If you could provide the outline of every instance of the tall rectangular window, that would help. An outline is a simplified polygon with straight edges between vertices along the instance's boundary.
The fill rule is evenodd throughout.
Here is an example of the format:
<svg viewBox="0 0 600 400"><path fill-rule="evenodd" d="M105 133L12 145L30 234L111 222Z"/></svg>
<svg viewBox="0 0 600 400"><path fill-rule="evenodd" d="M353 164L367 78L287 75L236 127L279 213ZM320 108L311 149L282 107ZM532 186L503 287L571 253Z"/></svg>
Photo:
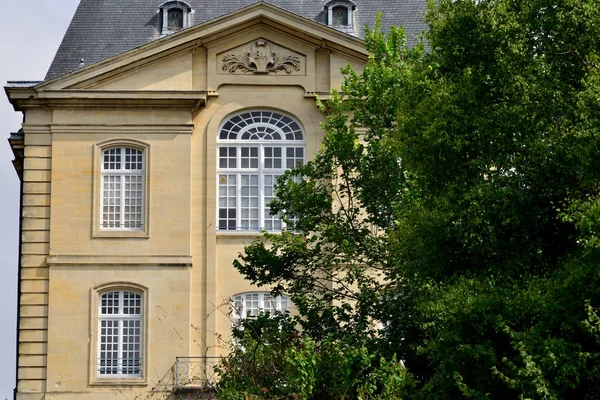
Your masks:
<svg viewBox="0 0 600 400"><path fill-rule="evenodd" d="M98 356L97 371L99 377L142 377L143 336L142 327L143 299L140 293L128 291L109 291L101 294L99 299L98 348Z"/></svg>
<svg viewBox="0 0 600 400"><path fill-rule="evenodd" d="M142 230L144 226L144 173L145 163L143 150L126 147L115 147L102 151L102 167L100 228L104 230Z"/></svg>
<svg viewBox="0 0 600 400"><path fill-rule="evenodd" d="M230 230L257 231L263 229L270 231L281 231L285 226L280 215L271 215L269 204L275 196L274 190L278 179L284 171L292 166L302 166L304 159L304 147L270 147L257 146L249 149L255 152L247 151L242 146L237 159L231 157L231 147L220 147L219 166L228 166L224 168L219 168L218 182L219 230Z"/></svg>

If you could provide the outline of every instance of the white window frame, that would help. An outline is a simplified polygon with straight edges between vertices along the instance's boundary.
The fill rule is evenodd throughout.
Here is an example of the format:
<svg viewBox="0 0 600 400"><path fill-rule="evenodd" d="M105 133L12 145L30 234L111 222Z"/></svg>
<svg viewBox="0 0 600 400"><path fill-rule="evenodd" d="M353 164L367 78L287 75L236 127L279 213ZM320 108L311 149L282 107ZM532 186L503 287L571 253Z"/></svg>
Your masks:
<svg viewBox="0 0 600 400"><path fill-rule="evenodd" d="M354 12L356 5L354 2L346 0L333 0L325 4L328 14L328 25L337 28L352 28L354 20ZM337 7L341 7L346 8L347 12L347 25L333 25L333 9Z"/></svg>
<svg viewBox="0 0 600 400"><path fill-rule="evenodd" d="M161 36L165 36L177 32L186 28L189 26L189 21L190 15L193 11L190 5L186 2L178 0L169 0L159 6L158 12L161 13L162 21L162 25ZM169 29L168 24L168 12L172 9L180 9L183 13L183 25L181 29Z"/></svg>
<svg viewBox="0 0 600 400"><path fill-rule="evenodd" d="M102 231L144 231L146 220L146 198L146 181L145 177L146 169L146 153L145 149L131 146L112 146L102 149L101 154L101 168L99 212L99 229ZM104 219L105 211L105 207L115 206L110 204L105 204L105 184L106 180L113 177L118 179L120 185L119 202L120 208L118 226L104 226L111 222ZM139 226L130 226L132 221L125 219L126 214L125 210L127 201L132 199L126 197L126 193L125 182L128 177L135 177L141 182L141 187L139 197L134 197L135 201L139 199L141 210L135 214L139 214L140 222ZM126 150L132 150L141 153L141 165L141 169L126 168L127 164L126 159ZM120 159L120 168L116 169L105 169L106 163L105 157L113 150L118 150ZM136 160L135 164L139 164L140 162Z"/></svg>
<svg viewBox="0 0 600 400"><path fill-rule="evenodd" d="M268 308L281 313L290 312L292 304L290 298L286 295L273 297L269 292L247 292L234 295L233 300L232 321L234 325L239 325L240 322L247 318L251 318L256 317L258 313L265 312L265 300L271 302L271 307ZM247 302L252 299L248 298L255 295L257 299L257 308L251 307L257 312L250 315L247 314L248 309Z"/></svg>
<svg viewBox="0 0 600 400"><path fill-rule="evenodd" d="M98 320L96 366L96 378L99 380L105 380L125 378L142 378L144 375L145 334L144 324L145 302L144 293L133 289L109 289L98 293ZM102 357L104 351L108 350L102 347L116 342L103 343L103 338L106 334L103 330L110 329L102 326L104 322L116 323L117 335L116 349L117 357L117 366L103 365L103 360L109 361L115 359L111 357ZM137 350L132 350L140 355L136 358L126 358L138 362L131 366L123 366L124 353L131 350L124 348L126 342L125 337L125 329L132 329L131 327L125 327L125 323L133 322L137 324L133 329L139 329L139 333L134 332L133 336L139 337L137 344ZM117 294L118 305L117 309L117 313L104 313L102 309L107 309L110 307L103 303L103 297L109 294ZM124 313L125 295L127 293L140 297L136 299L138 304L133 306L136 309L140 309L138 313ZM130 368L137 371L133 373L124 373L123 371ZM116 373L105 373L106 370L116 370ZM127 335L129 339L133 335Z"/></svg>
<svg viewBox="0 0 600 400"><path fill-rule="evenodd" d="M217 205L216 226L218 232L258 232L264 229L277 232L288 227L279 217L269 215L267 205L275 195L271 191L275 185L273 178L280 176L289 169L287 164L289 160L295 167L306 162L305 134L301 124L294 118L287 114L273 110L251 109L228 116L221 124L218 132L216 165L217 175ZM279 168L265 165L267 149L281 149L280 160L281 164ZM230 149L235 149L235 157L225 157L234 163L235 167L223 166L221 153L223 148L229 154ZM243 153L244 149L256 149L257 164L252 167L250 159L255 157L244 157ZM258 134L250 133L255 129L272 132L259 139ZM245 177L251 180L256 177L255 185L250 184L245 186L242 182ZM270 121L252 122L258 113ZM232 120L238 120L232 129L227 128ZM258 193L252 194L252 186L258 186ZM252 199L258 197L257 206L252 206ZM229 217L229 211L235 209L235 217ZM257 216L252 216L252 211L257 208L258 212ZM242 210L248 210L248 217L243 216ZM248 166L244 166L243 159L248 160ZM227 213L226 217L221 216L223 209ZM244 206L243 200L248 200L248 206ZM234 227L228 224L235 219ZM252 138L242 139L245 134ZM249 193L243 193L247 186ZM272 163L276 159L273 152ZM223 186L227 193L223 195ZM256 226L252 226L256 218ZM288 156L289 151L294 155ZM233 207L230 203L236 203Z"/></svg>

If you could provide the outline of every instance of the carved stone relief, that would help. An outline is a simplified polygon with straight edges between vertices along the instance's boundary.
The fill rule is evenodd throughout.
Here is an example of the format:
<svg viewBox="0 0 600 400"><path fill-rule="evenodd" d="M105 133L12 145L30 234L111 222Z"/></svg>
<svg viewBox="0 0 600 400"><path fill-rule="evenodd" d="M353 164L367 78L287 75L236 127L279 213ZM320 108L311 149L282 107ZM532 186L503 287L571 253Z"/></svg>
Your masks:
<svg viewBox="0 0 600 400"><path fill-rule="evenodd" d="M218 55L221 65L219 73L240 74L275 74L298 75L304 75L304 69L305 57L290 50L269 42L264 39L258 39L235 49L229 50Z"/></svg>

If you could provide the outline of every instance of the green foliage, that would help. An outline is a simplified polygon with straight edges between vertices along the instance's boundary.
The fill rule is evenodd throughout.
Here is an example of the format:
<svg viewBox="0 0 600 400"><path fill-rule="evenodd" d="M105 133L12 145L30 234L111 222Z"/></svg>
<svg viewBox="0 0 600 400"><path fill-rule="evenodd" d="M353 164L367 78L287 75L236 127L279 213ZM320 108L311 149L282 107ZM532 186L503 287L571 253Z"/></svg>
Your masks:
<svg viewBox="0 0 600 400"><path fill-rule="evenodd" d="M415 384L401 363L397 362L395 358L389 361L378 359L363 346L358 346L337 340L323 340L318 343L294 330L292 321L288 317L277 316L273 318L263 314L254 319L244 321L240 329L236 329L237 342L232 348L231 358L226 359L216 368L221 378L219 385L219 398L227 400L266 399L339 399L356 398L364 400L387 399L402 399Z"/></svg>
<svg viewBox="0 0 600 400"><path fill-rule="evenodd" d="M251 243L235 265L251 282L289 294L299 310L303 337L310 337L316 349L324 343L345 343L353 349L364 348L369 360L380 360L381 366L399 359L419 382L408 397L418 399L526 399L600 399L600 353L598 308L600 304L600 27L600 3L596 0L441 0L430 4L425 45L407 50L402 29L393 29L385 36L377 26L367 32L366 45L372 56L360 75L347 68L344 86L320 107L327 113L323 146L312 162L283 175L272 210L297 219L296 230ZM407 374L404 369L387 368L377 376L377 388ZM358 398L369 391L369 376L354 384L350 397ZM378 321L386 327L381 331L373 329ZM344 362L356 355L344 351ZM352 383L352 374L342 378Z"/></svg>
<svg viewBox="0 0 600 400"><path fill-rule="evenodd" d="M314 363L314 344L310 341L300 342L291 323L284 317L261 314L254 320L245 321L243 325L234 331L236 342L232 347L231 355L220 364L216 369L221 378L219 384L219 398L226 400L261 398L282 398L296 399L305 398L307 392L311 392L314 385L314 368L310 368Z"/></svg>

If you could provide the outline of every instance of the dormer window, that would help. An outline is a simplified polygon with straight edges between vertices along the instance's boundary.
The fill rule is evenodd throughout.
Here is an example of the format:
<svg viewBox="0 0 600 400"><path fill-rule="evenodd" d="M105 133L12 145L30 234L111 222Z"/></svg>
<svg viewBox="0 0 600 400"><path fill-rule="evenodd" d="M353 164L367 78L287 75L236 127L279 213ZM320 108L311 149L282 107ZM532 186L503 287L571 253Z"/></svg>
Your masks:
<svg viewBox="0 0 600 400"><path fill-rule="evenodd" d="M348 24L348 8L343 6L337 6L332 8L332 12L333 26L347 26Z"/></svg>
<svg viewBox="0 0 600 400"><path fill-rule="evenodd" d="M354 13L357 5L351 0L330 0L325 5L328 15L328 25L347 33L355 34L353 27Z"/></svg>
<svg viewBox="0 0 600 400"><path fill-rule="evenodd" d="M192 10L190 5L184 1L171 0L162 4L159 8L158 12L161 13L162 21L162 26L161 37L181 30L189 26L189 21Z"/></svg>
<svg viewBox="0 0 600 400"><path fill-rule="evenodd" d="M168 11L167 16L168 14L167 21L168 19L167 27L168 25L168 30L175 31L183 29L183 20L184 22L183 14L183 10L177 8L173 8Z"/></svg>

